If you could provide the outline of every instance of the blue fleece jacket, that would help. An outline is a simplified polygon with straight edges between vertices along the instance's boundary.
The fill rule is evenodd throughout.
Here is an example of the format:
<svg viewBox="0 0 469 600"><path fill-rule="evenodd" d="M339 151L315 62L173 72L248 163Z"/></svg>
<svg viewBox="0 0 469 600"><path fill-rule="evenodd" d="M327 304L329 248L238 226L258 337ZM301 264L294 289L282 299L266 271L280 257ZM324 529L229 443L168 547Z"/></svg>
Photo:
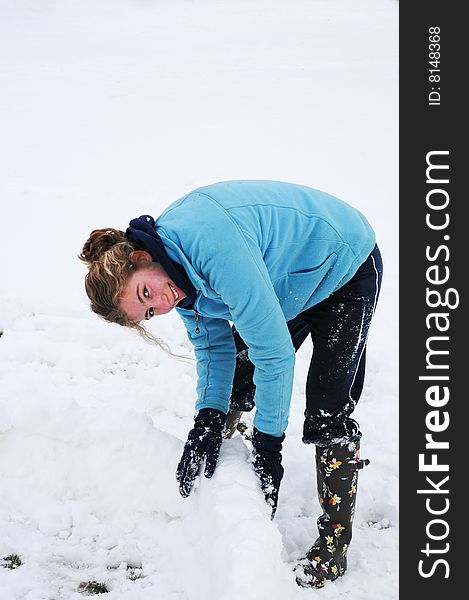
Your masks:
<svg viewBox="0 0 469 600"><path fill-rule="evenodd" d="M230 325L231 321L247 345L249 357L255 366L256 404L255 426L262 432L277 436L282 435L287 427L294 371L295 353L286 322L321 301L349 281L376 245L374 232L362 214L341 200L315 189L290 183L254 180L221 182L197 189L170 205L156 221L155 228L171 258L183 265L197 292L194 310L177 308L195 349L198 377L196 410L207 407L228 411L234 373L236 351Z"/></svg>

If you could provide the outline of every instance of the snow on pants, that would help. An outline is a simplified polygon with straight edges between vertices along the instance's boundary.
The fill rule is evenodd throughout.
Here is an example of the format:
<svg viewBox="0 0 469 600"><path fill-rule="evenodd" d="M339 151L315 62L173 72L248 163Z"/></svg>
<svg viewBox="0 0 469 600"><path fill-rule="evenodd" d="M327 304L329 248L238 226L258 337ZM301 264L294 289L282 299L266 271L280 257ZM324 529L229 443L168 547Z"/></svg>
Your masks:
<svg viewBox="0 0 469 600"><path fill-rule="evenodd" d="M313 351L306 384L306 404L303 441L321 446L328 446L335 443L356 441L362 438L358 423L350 417L362 393L365 374L366 346L369 329L381 286L383 268L379 250L377 246L358 270L352 279L322 302L301 313L289 322L288 326L296 352L310 333L313 341ZM249 360L247 346L233 327L237 353L236 365L230 409L248 411L254 407L255 386L253 382L254 366Z"/></svg>

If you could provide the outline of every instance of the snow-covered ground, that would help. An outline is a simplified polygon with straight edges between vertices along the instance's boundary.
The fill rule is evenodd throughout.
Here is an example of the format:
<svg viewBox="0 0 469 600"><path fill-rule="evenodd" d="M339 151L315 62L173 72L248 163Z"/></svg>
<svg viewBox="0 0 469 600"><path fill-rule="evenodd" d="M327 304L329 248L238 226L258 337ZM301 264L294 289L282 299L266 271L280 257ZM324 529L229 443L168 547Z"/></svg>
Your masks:
<svg viewBox="0 0 469 600"><path fill-rule="evenodd" d="M397 239L397 2L391 0L0 0L0 194L1 200L0 375L0 558L17 553L23 565L15 569L0 568L0 600L57 600L82 598L81 582L104 582L110 591L105 597L126 600L280 600L312 597L395 600L398 595ZM316 187L345 199L366 214L376 230L386 266L383 289L369 341L368 376L356 414L363 430L362 452L372 463L360 475L354 538L349 554L349 573L319 592L297 587L291 567L315 539L318 514L312 448L301 444L303 393L311 347L307 341L298 354L291 417L284 452L285 475L276 519L272 523L249 462L249 448L240 435L223 444L219 466L212 480L201 480L195 494L183 501L173 475L192 419L195 394L195 364L175 360L123 328L105 323L90 313L83 289L84 268L75 257L92 227L125 227L130 219L143 213L158 215L168 204L194 187L223 179L284 179ZM150 326L178 352L191 352L182 323L171 313Z"/></svg>

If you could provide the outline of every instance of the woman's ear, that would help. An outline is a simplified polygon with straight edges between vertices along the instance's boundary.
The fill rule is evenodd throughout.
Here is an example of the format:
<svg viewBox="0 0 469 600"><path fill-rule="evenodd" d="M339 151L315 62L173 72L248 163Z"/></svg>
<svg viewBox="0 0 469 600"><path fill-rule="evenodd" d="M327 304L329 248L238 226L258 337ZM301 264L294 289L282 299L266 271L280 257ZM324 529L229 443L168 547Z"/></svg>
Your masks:
<svg viewBox="0 0 469 600"><path fill-rule="evenodd" d="M148 263L148 264L153 262L153 259L151 255L147 252L143 250L134 250L134 251L130 253L129 257L133 262L138 263L144 263L142 264Z"/></svg>

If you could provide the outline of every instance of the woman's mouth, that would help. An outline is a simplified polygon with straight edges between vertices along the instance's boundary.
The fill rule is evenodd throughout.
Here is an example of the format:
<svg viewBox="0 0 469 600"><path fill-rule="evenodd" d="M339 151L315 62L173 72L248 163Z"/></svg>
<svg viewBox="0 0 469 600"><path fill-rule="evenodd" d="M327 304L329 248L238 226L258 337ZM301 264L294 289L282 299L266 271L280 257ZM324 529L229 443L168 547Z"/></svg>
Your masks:
<svg viewBox="0 0 469 600"><path fill-rule="evenodd" d="M175 288L170 284L168 282L168 285L173 295L174 299L174 304L178 304L177 303L179 299L179 295Z"/></svg>

